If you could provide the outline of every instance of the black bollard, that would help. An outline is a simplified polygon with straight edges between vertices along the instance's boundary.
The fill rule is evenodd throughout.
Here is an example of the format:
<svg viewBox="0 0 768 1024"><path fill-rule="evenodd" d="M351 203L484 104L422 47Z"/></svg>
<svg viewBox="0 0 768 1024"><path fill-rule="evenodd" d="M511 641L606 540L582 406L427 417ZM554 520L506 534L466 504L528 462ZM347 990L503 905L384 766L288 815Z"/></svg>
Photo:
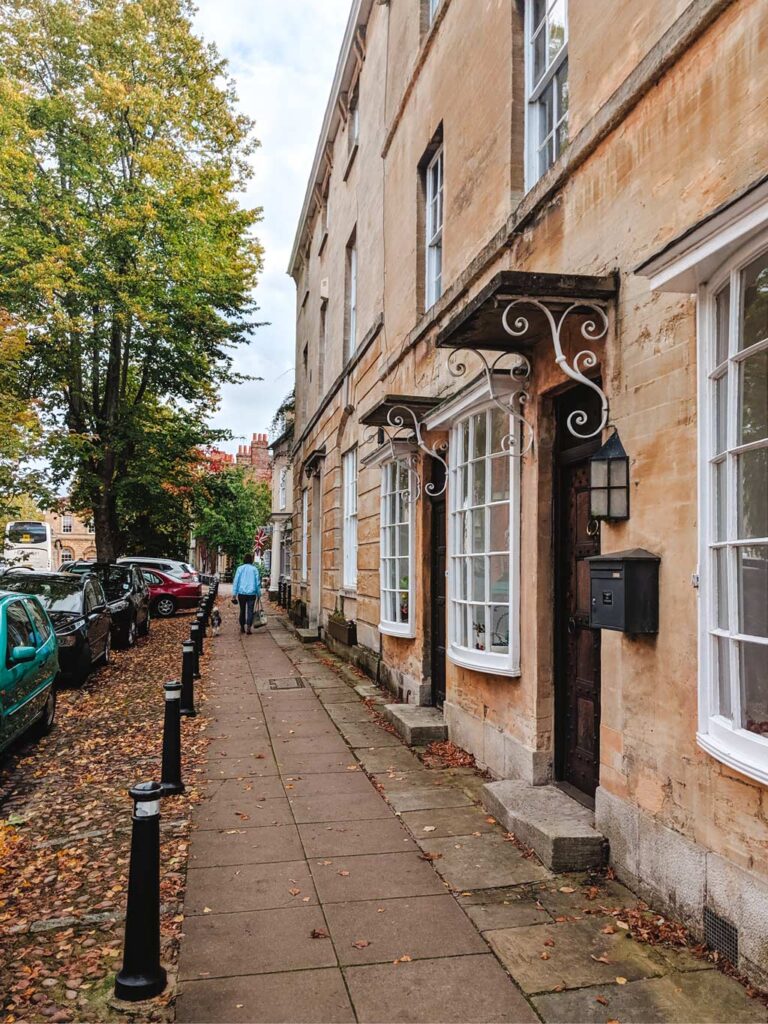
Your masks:
<svg viewBox="0 0 768 1024"><path fill-rule="evenodd" d="M204 652L204 641L206 625L205 624L205 615L201 612L197 612L196 619L198 626L198 650L199 656L202 656Z"/></svg>
<svg viewBox="0 0 768 1024"><path fill-rule="evenodd" d="M166 972L160 963L160 873L159 830L161 786L156 782L144 782L129 789L134 805L124 943L123 965L115 980L115 997L133 1002L151 998L162 992L166 985Z"/></svg>
<svg viewBox="0 0 768 1024"><path fill-rule="evenodd" d="M184 792L185 788L181 778L181 742L180 719L180 702L182 686L180 682L174 681L164 684L165 702L165 710L162 752L161 786L163 796L176 795Z"/></svg>
<svg viewBox="0 0 768 1024"><path fill-rule="evenodd" d="M190 641L192 642L194 650L194 657L193 664L194 666L193 675L195 679L200 679L199 650L199 626L195 622L190 628Z"/></svg>
<svg viewBox="0 0 768 1024"><path fill-rule="evenodd" d="M184 640L182 644L181 696L180 701L180 716L194 717L197 713L194 706L194 664L195 652L193 640Z"/></svg>

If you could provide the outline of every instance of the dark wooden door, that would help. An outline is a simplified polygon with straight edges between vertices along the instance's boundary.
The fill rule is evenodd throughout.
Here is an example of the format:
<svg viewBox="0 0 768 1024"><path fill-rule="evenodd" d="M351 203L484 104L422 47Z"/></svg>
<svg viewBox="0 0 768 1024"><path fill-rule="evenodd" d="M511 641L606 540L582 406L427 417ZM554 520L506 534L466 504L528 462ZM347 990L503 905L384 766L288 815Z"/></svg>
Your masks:
<svg viewBox="0 0 768 1024"><path fill-rule="evenodd" d="M568 413L579 406L570 392L561 402L558 411L557 575L556 598L556 768L559 779L587 797L594 797L599 777L600 681L600 631L589 627L590 589L588 556L600 553L599 523L589 517L589 457L600 442L581 443L566 433L565 424ZM583 401L588 407L592 399L579 388Z"/></svg>
<svg viewBox="0 0 768 1024"><path fill-rule="evenodd" d="M440 709L443 705L446 694L446 646L447 560L446 493L431 499L431 540L430 585L431 679L433 704ZM438 462L438 470L433 472L432 480L438 490L442 485L444 477Z"/></svg>

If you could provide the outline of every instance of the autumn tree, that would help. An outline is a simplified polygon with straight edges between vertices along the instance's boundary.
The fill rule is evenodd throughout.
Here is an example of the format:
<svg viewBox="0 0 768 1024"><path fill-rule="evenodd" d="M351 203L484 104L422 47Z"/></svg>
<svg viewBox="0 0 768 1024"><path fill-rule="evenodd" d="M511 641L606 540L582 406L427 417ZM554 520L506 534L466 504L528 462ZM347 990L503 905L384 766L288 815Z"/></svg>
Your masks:
<svg viewBox="0 0 768 1024"><path fill-rule="evenodd" d="M195 534L197 538L204 540L208 548L221 550L234 561L240 562L245 554L253 552L255 534L259 528L267 525L271 512L271 490L269 484L262 482L254 482L241 468L229 468L217 473L208 474L199 484L195 510Z"/></svg>
<svg viewBox="0 0 768 1024"><path fill-rule="evenodd" d="M26 347L24 331L6 313L0 312L0 518L3 531L7 520L28 516L34 509L36 519L41 515L28 492L41 490L40 474L29 467L30 460L37 454L41 438L40 422L36 410L27 397L28 383L25 362Z"/></svg>
<svg viewBox="0 0 768 1024"><path fill-rule="evenodd" d="M191 0L8 0L0 6L0 306L28 326L28 353L51 444L52 465L71 472L78 510L92 509L98 558L113 559L126 539L120 521L122 494L154 472L145 447L147 422L163 406L173 418L186 415L199 424L215 406L221 384L238 379L232 353L254 327L252 293L261 264L261 247L252 232L260 211L242 209L236 200L249 175L247 159L255 144L248 119L239 114L224 60L191 31ZM152 487L162 484L160 464Z"/></svg>

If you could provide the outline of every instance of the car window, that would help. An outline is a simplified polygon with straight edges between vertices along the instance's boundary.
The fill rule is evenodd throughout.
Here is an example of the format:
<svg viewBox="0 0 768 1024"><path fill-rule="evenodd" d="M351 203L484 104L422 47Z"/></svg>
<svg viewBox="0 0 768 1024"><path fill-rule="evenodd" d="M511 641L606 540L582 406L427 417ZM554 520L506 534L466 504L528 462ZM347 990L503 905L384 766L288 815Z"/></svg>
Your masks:
<svg viewBox="0 0 768 1024"><path fill-rule="evenodd" d="M85 611L88 612L92 611L95 606L98 602L94 590L93 585L90 581L85 584L84 595Z"/></svg>
<svg viewBox="0 0 768 1024"><path fill-rule="evenodd" d="M94 579L93 586L96 606L101 606L106 605L107 601L104 589L100 581Z"/></svg>
<svg viewBox="0 0 768 1024"><path fill-rule="evenodd" d="M145 579L150 586L161 585L162 583L161 578L147 569L143 569L142 571Z"/></svg>
<svg viewBox="0 0 768 1024"><path fill-rule="evenodd" d="M7 606L7 640L6 659L9 664L13 648L17 646L31 646L36 647L36 639L33 627L21 601L15 601Z"/></svg>
<svg viewBox="0 0 768 1024"><path fill-rule="evenodd" d="M49 612L59 612L71 614L80 614L82 609L82 598L81 581L77 576L68 577L63 574L59 576L44 575L39 573L25 573L3 577L3 589L11 591L36 595Z"/></svg>
<svg viewBox="0 0 768 1024"><path fill-rule="evenodd" d="M24 603L31 618L37 633L39 643L35 646L42 646L48 639L50 635L50 627L47 619L37 603L31 600Z"/></svg>

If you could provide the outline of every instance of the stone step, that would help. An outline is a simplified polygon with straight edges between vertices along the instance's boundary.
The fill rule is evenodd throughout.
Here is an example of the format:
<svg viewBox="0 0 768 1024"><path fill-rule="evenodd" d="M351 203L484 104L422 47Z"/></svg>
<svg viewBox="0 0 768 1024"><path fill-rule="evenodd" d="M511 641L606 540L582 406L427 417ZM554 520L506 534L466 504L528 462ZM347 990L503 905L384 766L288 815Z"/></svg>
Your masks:
<svg viewBox="0 0 768 1024"><path fill-rule="evenodd" d="M385 715L403 741L410 746L422 746L434 741L439 741L447 739L447 726L444 720L442 713L433 707L404 704L389 704L384 706L383 711Z"/></svg>
<svg viewBox="0 0 768 1024"><path fill-rule="evenodd" d="M520 780L509 779L486 784L481 792L484 805L508 831L514 833L519 840L534 850L545 866L556 872L595 868L603 865L607 850L605 837L595 829L593 812L575 801L554 786L535 786Z"/></svg>
<svg viewBox="0 0 768 1024"><path fill-rule="evenodd" d="M386 699L383 694L380 688L372 684L359 684L354 687L356 693L364 699L377 704L384 704Z"/></svg>
<svg viewBox="0 0 768 1024"><path fill-rule="evenodd" d="M319 634L317 629L303 628L296 628L295 631L296 635L301 642L306 644L316 642L319 640Z"/></svg>

